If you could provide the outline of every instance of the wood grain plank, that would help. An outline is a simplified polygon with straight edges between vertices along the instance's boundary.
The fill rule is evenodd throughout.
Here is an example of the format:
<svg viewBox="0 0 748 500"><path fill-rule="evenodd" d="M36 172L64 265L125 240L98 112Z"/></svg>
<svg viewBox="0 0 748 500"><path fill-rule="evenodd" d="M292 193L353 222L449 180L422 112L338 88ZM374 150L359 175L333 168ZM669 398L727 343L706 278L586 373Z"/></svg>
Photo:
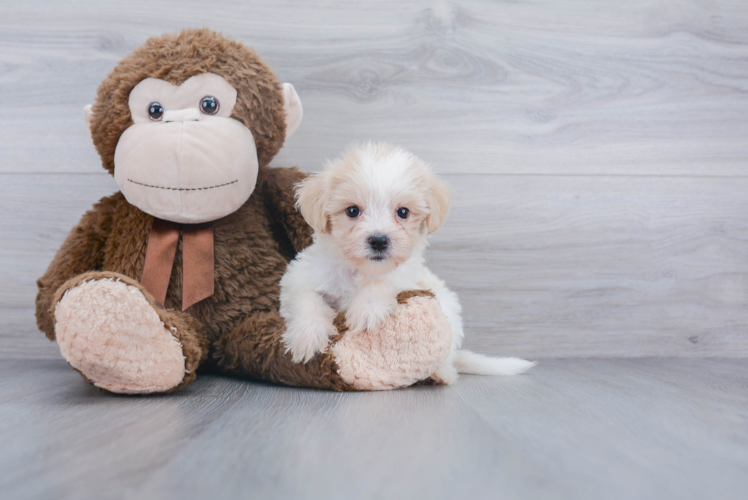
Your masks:
<svg viewBox="0 0 748 500"><path fill-rule="evenodd" d="M49 175L6 175L0 176L0 250L3 268L0 275L0 308L24 308L33 307L36 286L35 282L44 272L59 247L72 228L86 211L99 199L118 190L113 177L107 174Z"/></svg>
<svg viewBox="0 0 748 500"><path fill-rule="evenodd" d="M25 308L0 309L0 360L4 361L13 360L61 360L62 357L57 343L48 340L37 328L35 318L35 310L33 306Z"/></svg>
<svg viewBox="0 0 748 500"><path fill-rule="evenodd" d="M748 121L748 34L748 3L737 1L670 0L654 3L644 0L616 4L573 0L562 2L424 1L388 1L362 5L358 2L213 2L207 14L203 3L195 0L161 2L143 1L36 2L5 0L0 27L0 92L11 97L0 110L0 172L99 172L99 164L82 126L81 108L93 99L97 85L118 61L150 36L184 27L207 25L255 46L283 79L295 83L305 105L305 123L279 156L279 162L313 169L354 140L383 139L406 146L433 163L440 172L494 173L690 175L748 176Z"/></svg>
<svg viewBox="0 0 748 500"><path fill-rule="evenodd" d="M748 356L748 227L743 216L748 212L748 181L741 179L692 178L495 176L448 176L455 190L455 206L444 228L435 236L430 257L432 268L460 293L464 306L467 346L488 352L536 357L615 356Z"/></svg>
<svg viewBox="0 0 748 500"><path fill-rule="evenodd" d="M100 398L104 393L87 383L62 360L27 362L5 362L3 372L6 376L0 384L0 405L6 420L0 424L0 435L4 444L0 457L3 468L0 479L4 493L16 498L127 498L139 487L140 483L176 456L200 434L208 421L219 419L228 407L243 399L250 386L244 383L233 383L217 391L200 391L201 382L170 398Z"/></svg>
<svg viewBox="0 0 748 500"><path fill-rule="evenodd" d="M435 234L428 255L432 267L463 299L467 346L483 352L539 357L629 356L748 356L748 225L744 222L748 207L748 179L647 177L446 175L454 190L453 210L444 227ZM5 310L32 308L38 279L68 232L94 200L117 189L109 175L3 175L0 190L0 306ZM16 357L27 348L16 340L25 332L37 335L31 316L12 320L5 335Z"/></svg>
<svg viewBox="0 0 748 500"><path fill-rule="evenodd" d="M117 397L89 386L62 361L11 361L0 364L0 487L9 498L333 498L411 498L664 499L742 499L748 486L748 360L639 359L635 360L548 360L520 377L462 377L453 387L421 387L382 393L337 393L281 387L206 375L181 392L159 397Z"/></svg>

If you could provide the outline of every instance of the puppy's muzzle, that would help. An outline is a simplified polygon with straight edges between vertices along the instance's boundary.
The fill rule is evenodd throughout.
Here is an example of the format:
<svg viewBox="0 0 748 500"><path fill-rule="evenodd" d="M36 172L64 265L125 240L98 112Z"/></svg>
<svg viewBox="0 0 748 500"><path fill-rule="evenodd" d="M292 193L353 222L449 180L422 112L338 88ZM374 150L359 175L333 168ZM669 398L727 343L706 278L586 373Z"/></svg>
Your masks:
<svg viewBox="0 0 748 500"><path fill-rule="evenodd" d="M368 238L368 242L369 246L374 253L372 260L382 260L389 247L389 239L386 235L382 234L373 234Z"/></svg>

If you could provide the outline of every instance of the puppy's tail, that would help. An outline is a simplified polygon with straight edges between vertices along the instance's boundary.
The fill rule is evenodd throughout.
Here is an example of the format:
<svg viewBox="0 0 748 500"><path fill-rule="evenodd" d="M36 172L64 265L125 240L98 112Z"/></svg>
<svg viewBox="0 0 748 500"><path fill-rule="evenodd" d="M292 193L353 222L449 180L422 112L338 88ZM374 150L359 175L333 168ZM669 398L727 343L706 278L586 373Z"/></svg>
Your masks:
<svg viewBox="0 0 748 500"><path fill-rule="evenodd" d="M512 357L494 358L479 354L466 350L458 350L454 364L455 367L459 373L483 375L516 375L524 372L536 365L536 361L529 361Z"/></svg>

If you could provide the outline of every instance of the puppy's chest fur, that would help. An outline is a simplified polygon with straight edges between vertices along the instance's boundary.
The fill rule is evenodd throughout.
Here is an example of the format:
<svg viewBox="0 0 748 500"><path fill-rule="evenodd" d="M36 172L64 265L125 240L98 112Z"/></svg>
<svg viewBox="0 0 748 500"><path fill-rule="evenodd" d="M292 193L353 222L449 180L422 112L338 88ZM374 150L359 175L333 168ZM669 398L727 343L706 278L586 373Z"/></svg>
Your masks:
<svg viewBox="0 0 748 500"><path fill-rule="evenodd" d="M381 282L393 299L401 292L409 290L423 289L427 288L424 273L425 267L420 263L420 259L410 259L387 274L370 279L360 273L357 269L344 265L328 263L328 268L330 279L322 283L315 291L320 294L328 305L337 312L343 312L347 310L350 303L363 288L375 282Z"/></svg>

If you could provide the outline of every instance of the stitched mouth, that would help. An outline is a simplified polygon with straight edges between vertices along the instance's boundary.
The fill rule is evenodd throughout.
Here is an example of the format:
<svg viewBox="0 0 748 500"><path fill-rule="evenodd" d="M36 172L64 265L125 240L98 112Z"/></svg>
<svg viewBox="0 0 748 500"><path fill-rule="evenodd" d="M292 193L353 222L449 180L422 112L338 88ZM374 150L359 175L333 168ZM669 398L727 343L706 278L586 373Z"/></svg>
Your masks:
<svg viewBox="0 0 748 500"><path fill-rule="evenodd" d="M142 186L150 188L178 191L192 191L207 190L214 189L226 186L231 185L238 182L238 179L233 181L217 185L204 187L192 188L182 188L161 186L149 185L144 183L138 182L128 178L128 182Z"/></svg>

